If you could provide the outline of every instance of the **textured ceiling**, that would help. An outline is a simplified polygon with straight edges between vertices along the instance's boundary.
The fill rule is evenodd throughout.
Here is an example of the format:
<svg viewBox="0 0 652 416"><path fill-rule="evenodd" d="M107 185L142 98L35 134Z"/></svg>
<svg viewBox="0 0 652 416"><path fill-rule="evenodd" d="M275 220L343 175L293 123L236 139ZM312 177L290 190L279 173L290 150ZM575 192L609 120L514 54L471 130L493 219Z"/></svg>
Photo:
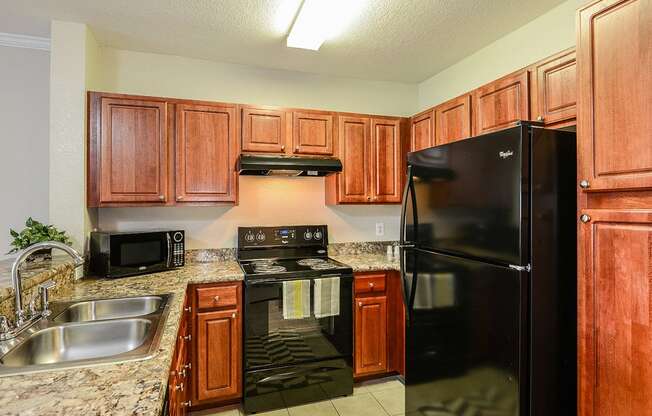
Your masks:
<svg viewBox="0 0 652 416"><path fill-rule="evenodd" d="M551 9L564 0L355 0L361 3L352 13L344 12L348 23L340 33L324 43L318 52L287 48L284 42L301 0L10 0L0 0L0 31L38 35L47 34L49 19L56 19L88 23L100 44L117 48L177 55L264 67L376 80L384 80L414 83L426 79L495 40Z"/></svg>

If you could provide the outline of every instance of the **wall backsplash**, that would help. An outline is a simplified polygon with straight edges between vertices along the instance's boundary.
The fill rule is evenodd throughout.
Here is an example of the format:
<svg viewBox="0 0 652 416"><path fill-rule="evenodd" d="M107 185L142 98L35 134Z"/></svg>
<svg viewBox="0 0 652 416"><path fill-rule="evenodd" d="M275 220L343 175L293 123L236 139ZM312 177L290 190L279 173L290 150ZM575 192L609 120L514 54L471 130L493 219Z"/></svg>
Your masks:
<svg viewBox="0 0 652 416"><path fill-rule="evenodd" d="M375 205L327 206L324 202L324 178L291 178L241 177L239 184L239 206L226 205L218 207L169 207L105 208L99 209L99 228L107 230L137 230L159 228L178 228L186 230L187 238L186 247L190 249L205 248L236 247L237 226L309 224L328 224L330 242L371 241L398 240L400 205ZM385 230L383 236L375 236L375 225L383 221Z"/></svg>

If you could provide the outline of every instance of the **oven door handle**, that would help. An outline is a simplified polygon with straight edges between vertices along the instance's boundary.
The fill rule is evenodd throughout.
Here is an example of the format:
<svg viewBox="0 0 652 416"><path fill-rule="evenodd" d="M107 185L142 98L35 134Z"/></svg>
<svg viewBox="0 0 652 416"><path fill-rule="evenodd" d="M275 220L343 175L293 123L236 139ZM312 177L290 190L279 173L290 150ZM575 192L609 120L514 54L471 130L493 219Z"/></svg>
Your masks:
<svg viewBox="0 0 652 416"><path fill-rule="evenodd" d="M321 366L319 367L313 367L294 371L290 371L285 373L277 374L265 377L257 381L257 383L265 383L285 380L290 379L306 374L312 373L316 371L323 372L342 369L344 367L328 366Z"/></svg>
<svg viewBox="0 0 652 416"><path fill-rule="evenodd" d="M166 233L167 245L167 261L166 265L168 269L171 268L172 256L172 246L170 232Z"/></svg>

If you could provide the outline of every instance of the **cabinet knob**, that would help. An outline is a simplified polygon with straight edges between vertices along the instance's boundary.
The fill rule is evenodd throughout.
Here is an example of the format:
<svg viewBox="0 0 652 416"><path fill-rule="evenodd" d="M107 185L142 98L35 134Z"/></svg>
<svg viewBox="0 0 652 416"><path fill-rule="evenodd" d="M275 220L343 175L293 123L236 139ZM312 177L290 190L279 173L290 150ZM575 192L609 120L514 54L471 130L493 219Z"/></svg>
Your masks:
<svg viewBox="0 0 652 416"><path fill-rule="evenodd" d="M215 303L219 302L220 297L219 295L215 295L213 299Z"/></svg>
<svg viewBox="0 0 652 416"><path fill-rule="evenodd" d="M185 336L180 336L181 339L187 341L191 341L192 337L191 339L191 334L189 334Z"/></svg>
<svg viewBox="0 0 652 416"><path fill-rule="evenodd" d="M191 368L191 363L188 363L182 366L184 367L182 368L190 370Z"/></svg>
<svg viewBox="0 0 652 416"><path fill-rule="evenodd" d="M174 389L177 391L183 391L184 389L184 383L180 383L180 384L175 386Z"/></svg>
<svg viewBox="0 0 652 416"><path fill-rule="evenodd" d="M362 307L362 302L358 302L358 306L361 307Z"/></svg>
<svg viewBox="0 0 652 416"><path fill-rule="evenodd" d="M586 189L590 187L590 184L588 180L581 180L579 184L579 185L582 189Z"/></svg>
<svg viewBox="0 0 652 416"><path fill-rule="evenodd" d="M183 407L189 407L193 404L192 403L191 401L184 401L186 402L182 402L179 404Z"/></svg>
<svg viewBox="0 0 652 416"><path fill-rule="evenodd" d="M374 287L374 283L372 282L370 282L369 285L370 288L373 288Z"/></svg>
<svg viewBox="0 0 652 416"><path fill-rule="evenodd" d="M370 201L371 199L370 195L369 197L368 195L367 200Z"/></svg>
<svg viewBox="0 0 652 416"><path fill-rule="evenodd" d="M299 146L296 146L295 149L295 151L299 151Z"/></svg>
<svg viewBox="0 0 652 416"><path fill-rule="evenodd" d="M580 221L583 223L586 223L590 222L591 218L590 216L586 214L582 214L580 217Z"/></svg>
<svg viewBox="0 0 652 416"><path fill-rule="evenodd" d="M282 145L281 148L282 151L286 150L285 149L285 145Z"/></svg>
<svg viewBox="0 0 652 416"><path fill-rule="evenodd" d="M236 313L232 313L232 318L235 319L236 317Z"/></svg>
<svg viewBox="0 0 652 416"><path fill-rule="evenodd" d="M160 195L158 196L159 200L163 201L164 199L165 201L165 197L164 195Z"/></svg>
<svg viewBox="0 0 652 416"><path fill-rule="evenodd" d="M542 122L544 121L544 117L540 115L537 117L537 121Z"/></svg>
<svg viewBox="0 0 652 416"><path fill-rule="evenodd" d="M188 306L184 308L184 311L187 312L191 312L192 310L191 306Z"/></svg>
<svg viewBox="0 0 652 416"><path fill-rule="evenodd" d="M178 195L176 199L179 200L183 200L183 196L182 195Z"/></svg>

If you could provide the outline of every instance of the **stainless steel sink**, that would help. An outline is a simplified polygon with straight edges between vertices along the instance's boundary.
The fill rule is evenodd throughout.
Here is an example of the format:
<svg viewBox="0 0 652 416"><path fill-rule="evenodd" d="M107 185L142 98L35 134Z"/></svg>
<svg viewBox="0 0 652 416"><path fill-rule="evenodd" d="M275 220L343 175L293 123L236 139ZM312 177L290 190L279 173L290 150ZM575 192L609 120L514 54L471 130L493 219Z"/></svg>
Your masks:
<svg viewBox="0 0 652 416"><path fill-rule="evenodd" d="M150 314L158 311L164 303L162 296L143 296L139 297L112 299L92 300L79 302L70 304L59 314L55 317L54 321L59 322L78 322L137 317Z"/></svg>
<svg viewBox="0 0 652 416"><path fill-rule="evenodd" d="M11 375L108 363L116 363L150 358L155 354L158 348L169 309L170 294L109 299L91 299L79 301L52 303L53 319L42 319L13 339L0 342L0 377Z"/></svg>

